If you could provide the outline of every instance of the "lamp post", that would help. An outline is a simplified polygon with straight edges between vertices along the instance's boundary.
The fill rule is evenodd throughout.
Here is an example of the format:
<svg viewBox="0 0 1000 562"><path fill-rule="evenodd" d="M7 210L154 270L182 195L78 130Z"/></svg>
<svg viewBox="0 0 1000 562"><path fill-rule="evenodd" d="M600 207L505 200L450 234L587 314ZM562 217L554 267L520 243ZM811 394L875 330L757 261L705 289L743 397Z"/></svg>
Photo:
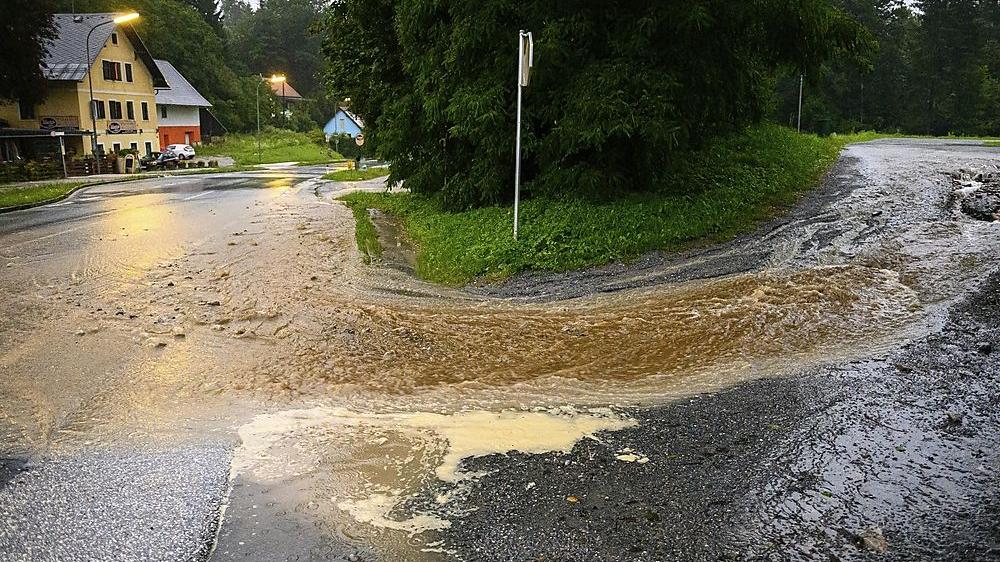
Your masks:
<svg viewBox="0 0 1000 562"><path fill-rule="evenodd" d="M92 72L93 62L90 55L89 43L92 33L98 28L104 25L113 23L117 25L130 22L139 18L139 14L135 12L132 12L116 16L110 20L103 21L91 27L87 35L85 43L89 94L89 99L90 111L92 119L92 151L95 157L96 167L97 174L101 174L100 163L100 156L97 152L96 102L94 98L93 89Z"/></svg>
<svg viewBox="0 0 1000 562"><path fill-rule="evenodd" d="M259 74L260 81L258 83L256 89L256 102L257 124L257 143L258 163L260 163L262 158L260 138L260 119L259 96L259 92L260 86L265 80L263 76ZM285 79L284 75L273 75L267 80L271 83L284 83Z"/></svg>

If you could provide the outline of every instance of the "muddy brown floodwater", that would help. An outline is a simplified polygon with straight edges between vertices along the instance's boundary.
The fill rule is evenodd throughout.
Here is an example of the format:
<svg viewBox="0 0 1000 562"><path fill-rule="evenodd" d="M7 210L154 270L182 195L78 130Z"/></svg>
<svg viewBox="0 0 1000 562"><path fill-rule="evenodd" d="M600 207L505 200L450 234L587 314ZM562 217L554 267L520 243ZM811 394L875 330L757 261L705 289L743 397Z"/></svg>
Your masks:
<svg viewBox="0 0 1000 562"><path fill-rule="evenodd" d="M84 449L119 442L165 443L220 434L239 435L214 559L235 559L280 548L306 558L338 555L391 560L448 559L456 553L436 534L473 507L463 504L463 484L478 478L461 461L494 453L568 451L579 441L635 425L624 408L656 405L733 386L741 381L796 373L813 367L869 357L939 328L949 306L993 272L1000 249L998 224L964 216L950 175L959 167L991 166L997 152L979 146L886 141L850 146L820 192L806 199L791 215L744 239L682 256L663 256L579 273L523 276L497 288L446 289L416 281L402 268L364 265L354 245L352 214L333 199L344 186L279 176L215 187L213 195L151 189L135 195L112 185L86 193L97 200L86 217L3 232L0 362L3 441L7 455ZM285 534L265 541L244 518L257 503L267 503L269 525ZM404 509L405 500L442 482L452 485L431 507Z"/></svg>

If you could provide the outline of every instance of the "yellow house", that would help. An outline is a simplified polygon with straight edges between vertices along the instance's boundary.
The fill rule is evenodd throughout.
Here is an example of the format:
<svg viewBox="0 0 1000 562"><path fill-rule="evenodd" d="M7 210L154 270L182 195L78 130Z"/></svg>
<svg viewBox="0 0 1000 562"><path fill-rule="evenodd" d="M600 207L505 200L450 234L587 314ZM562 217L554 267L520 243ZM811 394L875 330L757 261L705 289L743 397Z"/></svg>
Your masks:
<svg viewBox="0 0 1000 562"><path fill-rule="evenodd" d="M0 134L0 155L0 161L13 159L11 151L25 150L26 144L15 144L10 139L45 138L53 131L62 131L68 156L92 155L93 134L96 129L96 144L99 152L109 153L131 148L145 154L159 150L155 90L169 87L149 52L130 25L113 23L114 14L55 14L57 37L50 45L42 70L49 81L48 96L38 105L16 102L0 106ZM95 114L89 108L91 80ZM88 42L91 57L87 61Z"/></svg>

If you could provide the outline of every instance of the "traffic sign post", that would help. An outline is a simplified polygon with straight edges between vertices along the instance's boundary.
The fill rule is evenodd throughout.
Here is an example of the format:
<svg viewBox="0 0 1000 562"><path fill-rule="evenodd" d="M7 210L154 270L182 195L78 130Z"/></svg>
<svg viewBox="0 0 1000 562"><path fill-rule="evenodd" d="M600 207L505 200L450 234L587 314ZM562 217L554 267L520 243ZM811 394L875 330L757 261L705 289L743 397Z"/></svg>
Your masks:
<svg viewBox="0 0 1000 562"><path fill-rule="evenodd" d="M63 168L64 178L68 178L68 173L66 164L64 139L65 133L62 131L51 131L50 136L58 138L60 150L61 163Z"/></svg>
<svg viewBox="0 0 1000 562"><path fill-rule="evenodd" d="M514 208L513 238L517 241L519 222L519 201L521 158L521 120L522 94L523 88L528 86L530 78L530 72L533 65L533 41L531 32L520 30L519 35L518 69L517 84L517 109L516 154L515 175Z"/></svg>

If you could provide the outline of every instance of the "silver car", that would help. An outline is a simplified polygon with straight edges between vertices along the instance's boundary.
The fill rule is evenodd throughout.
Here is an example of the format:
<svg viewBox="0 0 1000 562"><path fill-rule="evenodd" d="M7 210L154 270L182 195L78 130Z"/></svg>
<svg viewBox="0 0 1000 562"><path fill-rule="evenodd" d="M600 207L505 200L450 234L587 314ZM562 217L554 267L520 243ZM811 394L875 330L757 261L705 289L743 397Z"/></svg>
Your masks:
<svg viewBox="0 0 1000 562"><path fill-rule="evenodd" d="M196 156L195 150L191 145L183 144L171 144L164 148L163 151L172 153L176 155L181 159L191 160Z"/></svg>

